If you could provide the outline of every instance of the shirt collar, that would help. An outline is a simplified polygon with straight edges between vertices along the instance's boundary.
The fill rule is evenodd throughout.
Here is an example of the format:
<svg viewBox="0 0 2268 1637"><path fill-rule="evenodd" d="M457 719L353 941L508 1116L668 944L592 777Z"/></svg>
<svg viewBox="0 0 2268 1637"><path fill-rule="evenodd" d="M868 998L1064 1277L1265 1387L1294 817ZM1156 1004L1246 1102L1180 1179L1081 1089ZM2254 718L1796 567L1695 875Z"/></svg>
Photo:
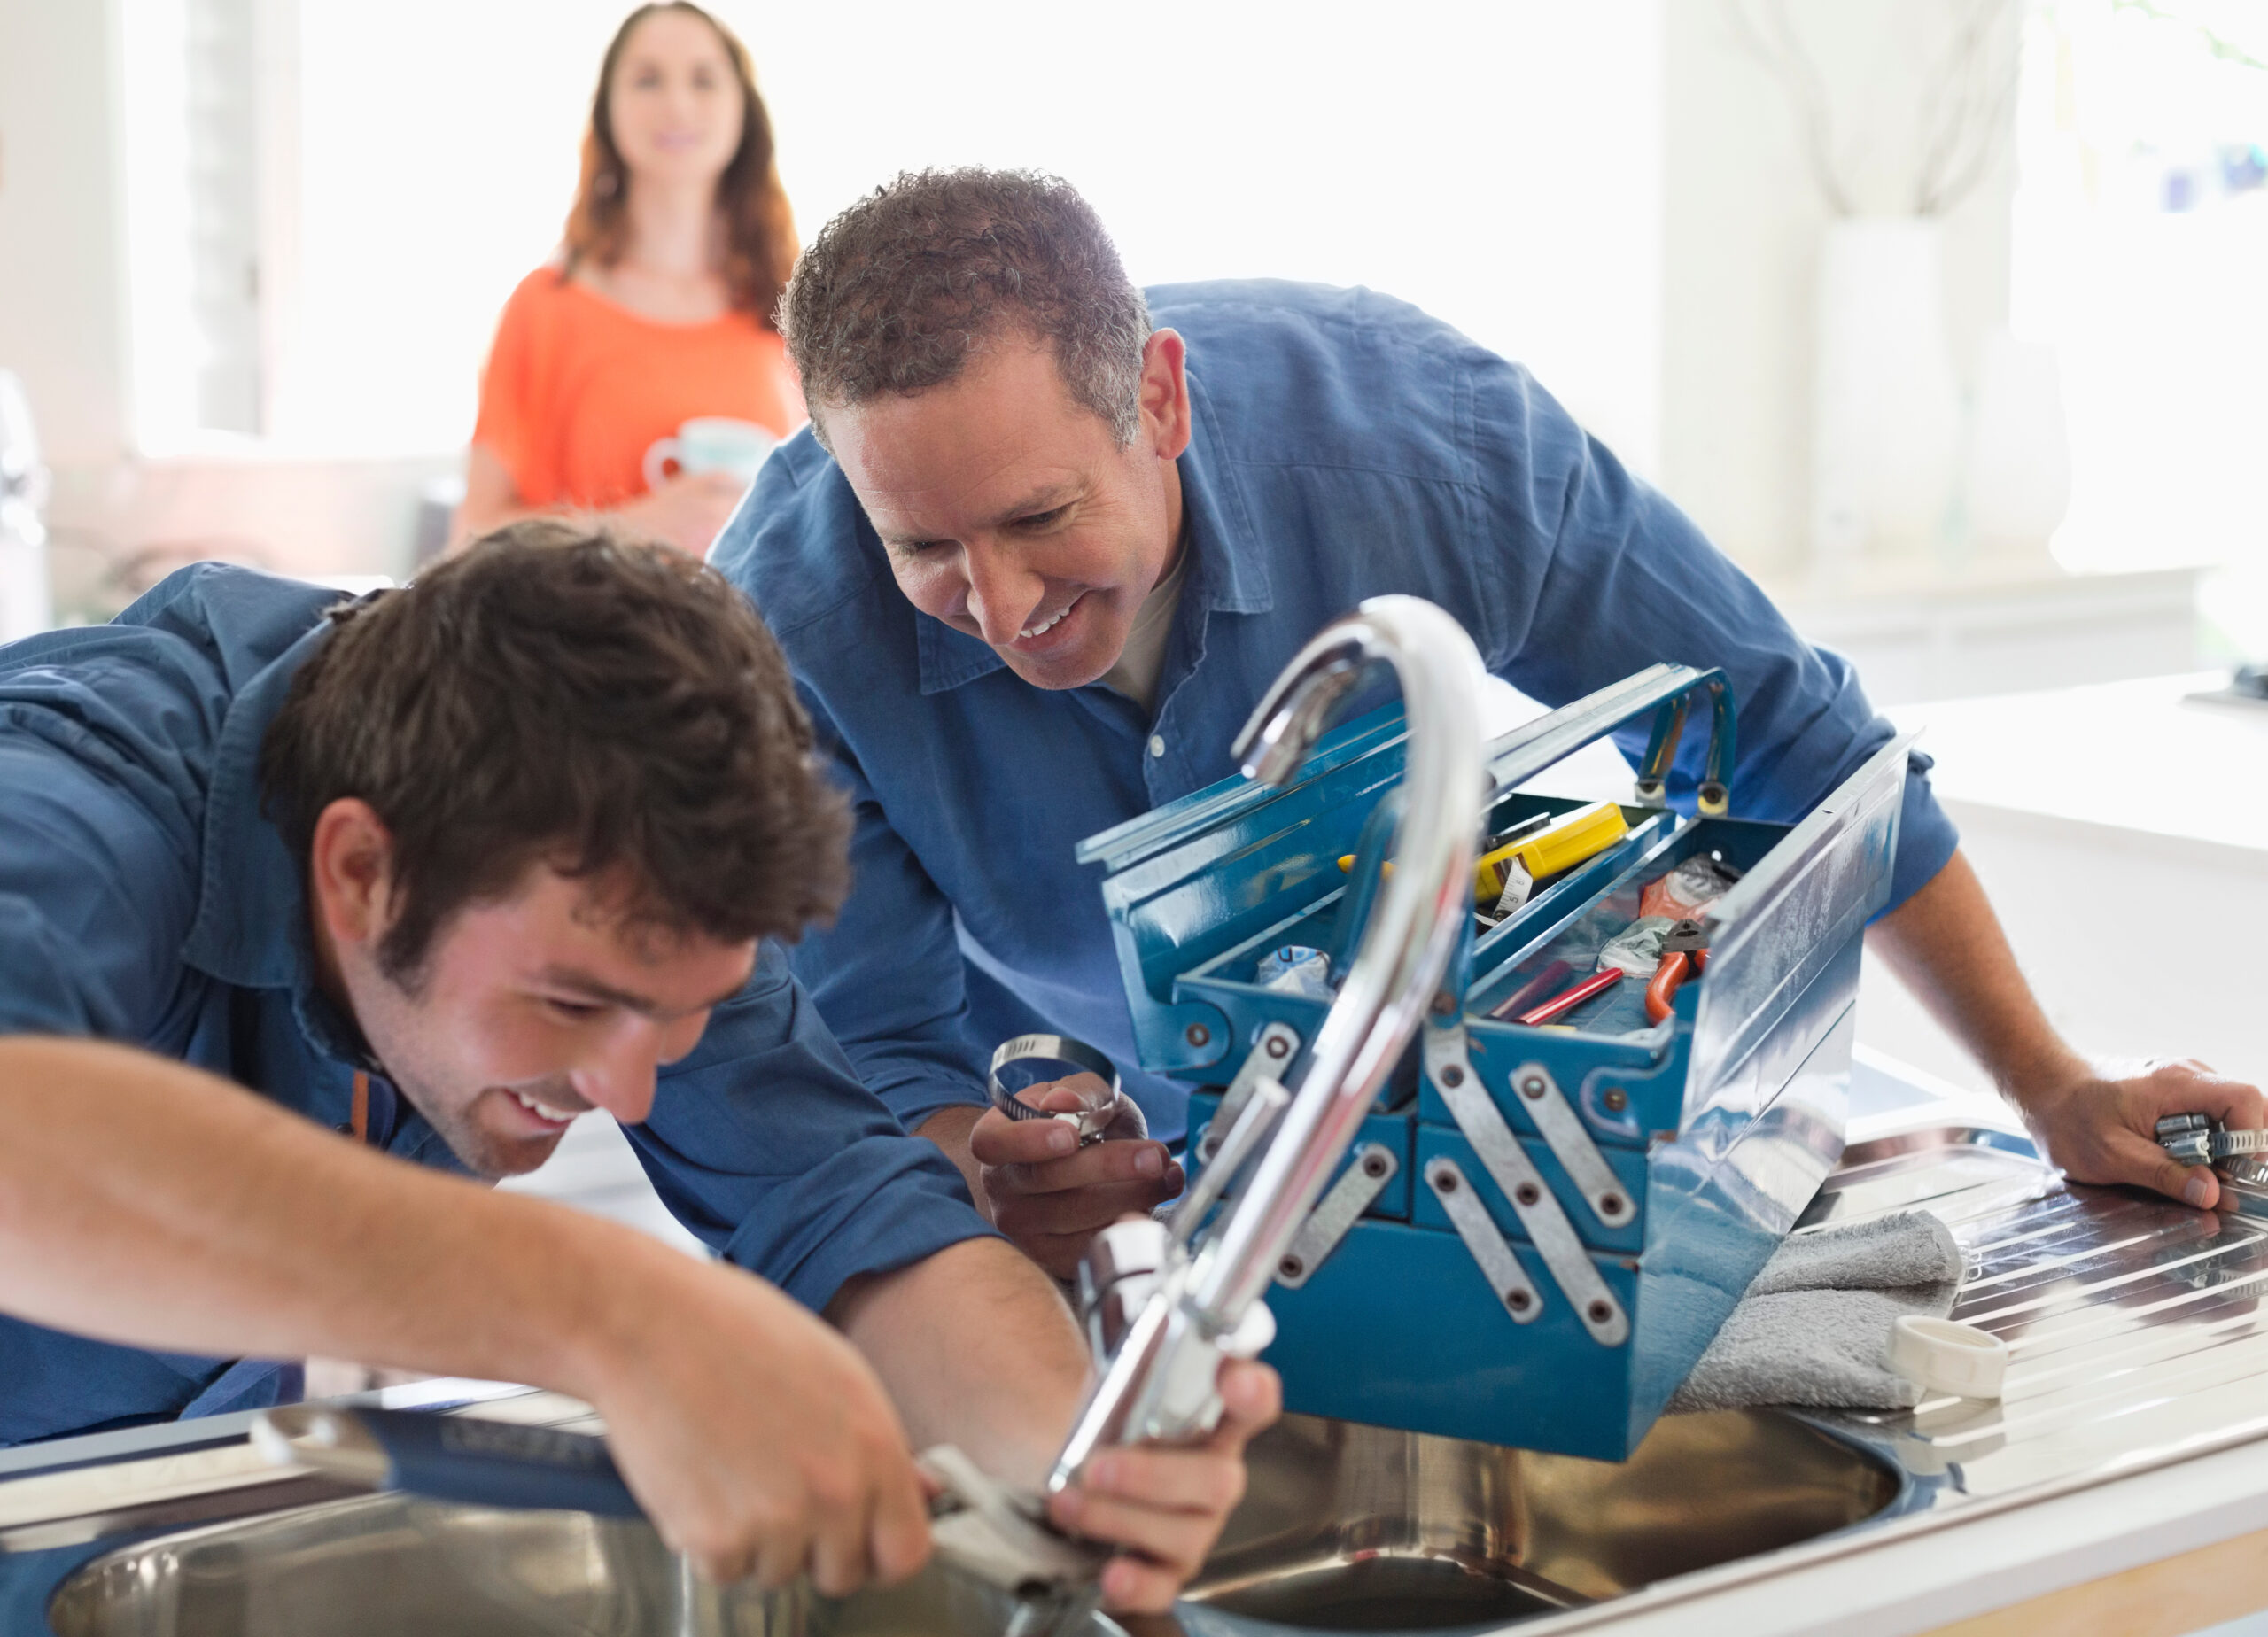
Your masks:
<svg viewBox="0 0 2268 1637"><path fill-rule="evenodd" d="M1195 556L1189 594L1208 610L1244 614L1269 612L1272 608L1272 584L1258 532L1243 490L1228 468L1225 441L1215 411L1197 370L1187 372L1192 418L1192 441L1177 463Z"/></svg>
<svg viewBox="0 0 2268 1637"><path fill-rule="evenodd" d="M1187 373L1192 418L1191 444L1177 462L1193 562L1184 598L1208 611L1261 613L1272 609L1272 586L1246 499L1216 453L1224 446L1216 415L1195 370ZM922 695L947 692L1006 666L1006 662L987 644L918 610L914 613Z"/></svg>
<svg viewBox="0 0 2268 1637"><path fill-rule="evenodd" d="M225 716L212 769L205 817L198 909L183 950L184 961L225 983L248 988L295 989L308 967L305 888L299 867L276 828L261 811L258 764L266 732L280 710L293 679L330 631L328 620L320 622L237 691Z"/></svg>
<svg viewBox="0 0 2268 1637"><path fill-rule="evenodd" d="M265 736L299 671L333 628L324 618L238 690L223 720L207 793L198 910L182 952L185 963L230 986L289 991L295 1020L312 1046L337 1059L367 1069L377 1069L366 1041L349 1016L315 987L303 871L261 807L258 764Z"/></svg>

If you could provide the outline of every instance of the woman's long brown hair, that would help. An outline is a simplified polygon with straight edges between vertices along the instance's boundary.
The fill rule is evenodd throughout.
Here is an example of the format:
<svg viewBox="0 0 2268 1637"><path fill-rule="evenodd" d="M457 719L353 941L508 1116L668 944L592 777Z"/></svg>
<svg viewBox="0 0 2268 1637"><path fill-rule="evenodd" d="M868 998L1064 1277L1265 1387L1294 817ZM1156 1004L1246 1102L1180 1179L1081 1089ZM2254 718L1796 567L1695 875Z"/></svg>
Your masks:
<svg viewBox="0 0 2268 1637"><path fill-rule="evenodd" d="M777 172L773 137L766 107L757 90L750 54L731 31L691 0L664 0L639 6L624 20L605 52L584 144L579 187L565 228L565 278L585 260L610 267L626 249L628 174L611 130L610 86L628 37L643 20L658 12L676 10L698 17L716 32L738 78L743 99L742 131L738 149L718 181L715 204L724 229L724 275L734 306L769 327L797 252L792 214Z"/></svg>

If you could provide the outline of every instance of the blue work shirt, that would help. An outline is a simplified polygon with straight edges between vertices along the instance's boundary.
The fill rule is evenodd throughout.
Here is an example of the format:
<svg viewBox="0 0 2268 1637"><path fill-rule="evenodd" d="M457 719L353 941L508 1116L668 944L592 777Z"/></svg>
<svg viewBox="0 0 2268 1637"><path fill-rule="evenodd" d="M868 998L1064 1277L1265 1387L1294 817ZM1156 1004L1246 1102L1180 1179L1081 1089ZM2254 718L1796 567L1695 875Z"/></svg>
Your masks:
<svg viewBox="0 0 2268 1637"><path fill-rule="evenodd" d="M302 873L260 807L256 770L261 741L297 671L330 630L322 616L336 591L207 564L174 574L109 625L50 632L0 648L0 1033L89 1036L130 1043L221 1075L313 1120L348 1131L355 1073L369 1075L367 1142L400 1159L446 1170L464 1169L432 1127L392 1087L351 1022L313 986ZM626 1135L672 1214L712 1249L817 1310L851 1276L904 1266L986 1231L954 1168L926 1140L911 1137L856 1077L774 944L765 943L748 986L717 1009L696 1051L661 1073L650 1120ZM159 1353L95 1341L0 1315L0 1444L272 1402L291 1385L285 1366Z"/></svg>
<svg viewBox="0 0 2268 1637"><path fill-rule="evenodd" d="M856 807L854 893L835 927L799 945L792 963L861 1074L912 1129L941 1106L982 1101L985 1060L998 1040L1038 1027L1076 1034L1112 1055L1158 1136L1183 1131L1186 1089L1135 1070L1131 1025L1096 870L1075 863L1075 843L1238 772L1228 748L1253 705L1303 642L1332 617L1378 594L1410 593L1444 607L1469 631L1489 670L1535 701L1559 705L1659 661L1724 669L1737 698L1739 756L1729 789L1735 815L1786 822L1802 816L1894 733L1867 702L1849 663L1798 638L1758 587L1658 493L1631 476L1524 371L1409 306L1372 293L1267 281L1159 286L1146 292L1153 321L1184 337L1193 435L1177 464L1192 556L1159 682L1155 715L1099 684L1052 692L1021 681L989 647L910 606L845 477L806 431L773 454L711 556L752 597L781 642ZM1907 781L1894 896L1899 903L1947 862L1957 837L1922 777ZM1672 802L1690 812L1696 768L1682 758ZM1643 752L1643 723L1622 748Z"/></svg>

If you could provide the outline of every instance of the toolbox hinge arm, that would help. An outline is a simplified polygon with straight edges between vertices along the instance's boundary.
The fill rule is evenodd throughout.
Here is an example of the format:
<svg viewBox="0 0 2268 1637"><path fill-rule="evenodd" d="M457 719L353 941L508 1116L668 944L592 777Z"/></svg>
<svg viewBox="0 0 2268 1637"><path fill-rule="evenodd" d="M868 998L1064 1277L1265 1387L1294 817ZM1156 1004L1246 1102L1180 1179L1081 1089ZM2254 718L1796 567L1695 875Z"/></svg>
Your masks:
<svg viewBox="0 0 2268 1637"><path fill-rule="evenodd" d="M1636 1206L1569 1100L1561 1091L1550 1072L1537 1061L1521 1064L1511 1077L1511 1088L1598 1222L1606 1228L1619 1228L1633 1221ZM1451 1089L1481 1083L1471 1063L1466 1032L1462 1025L1429 1026L1425 1032L1425 1057L1426 1071L1447 1101Z"/></svg>
<svg viewBox="0 0 2268 1637"><path fill-rule="evenodd" d="M1619 1346L1628 1338L1629 1321L1556 1198L1467 1060L1462 1026L1428 1026L1424 1032L1426 1067L1457 1125L1489 1176L1507 1200L1552 1276L1594 1339L1604 1346ZM1538 1065L1526 1065L1521 1075L1542 1075L1547 1097L1567 1107ZM1473 1234L1452 1209L1452 1221L1478 1257ZM1594 1158L1599 1158L1587 1134L1578 1133ZM1628 1202L1623 1199L1619 1220L1629 1220ZM1447 1209L1451 1201L1436 1184L1435 1191ZM1433 1184L1433 1168L1428 1166L1427 1181ZM1526 1082L1515 1081L1526 1096Z"/></svg>
<svg viewBox="0 0 2268 1637"><path fill-rule="evenodd" d="M1380 1143L1363 1143L1354 1150L1351 1164L1319 1200L1278 1263L1277 1283L1292 1290L1303 1286L1398 1173L1401 1165L1391 1150Z"/></svg>

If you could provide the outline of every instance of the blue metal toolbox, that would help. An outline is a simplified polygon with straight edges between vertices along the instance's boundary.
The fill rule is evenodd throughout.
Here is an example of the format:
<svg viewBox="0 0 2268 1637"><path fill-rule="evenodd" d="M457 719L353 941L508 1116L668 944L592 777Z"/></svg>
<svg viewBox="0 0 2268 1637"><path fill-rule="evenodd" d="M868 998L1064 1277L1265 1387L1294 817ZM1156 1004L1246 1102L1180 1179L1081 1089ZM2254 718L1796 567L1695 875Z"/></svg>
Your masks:
<svg viewBox="0 0 2268 1637"><path fill-rule="evenodd" d="M1542 1450L1620 1460L1635 1447L1840 1153L1863 931L1889 894L1908 741L1885 747L1797 826L1744 821L1724 812L1736 715L1723 674L1663 664L1627 679L1491 742L1486 834L1584 805L1528 787L1574 749L1651 714L1652 732L1619 840L1553 879L1493 928L1471 920L1420 1041L1378 1098L1360 1137L1284 1257L1268 1299L1278 1335L1264 1356L1281 1371L1289 1409ZM1079 857L1099 863L1144 1067L1197 1083L1189 1130L1192 1181L1254 1084L1294 1076L1330 1001L1263 981L1271 956L1285 945L1324 950L1336 970L1354 948L1392 843L1404 750L1399 707L1386 707L1334 732L1282 789L1232 778L1084 842ZM1708 962L1658 1024L1647 1024L1643 982L1628 979L1542 1028L1489 1015L1525 987L1594 970L1603 943L1634 920L1644 886L1700 854L1733 867L1740 880L1700 914ZM1709 708L1695 817L1668 808L1665 785L1697 700Z"/></svg>

